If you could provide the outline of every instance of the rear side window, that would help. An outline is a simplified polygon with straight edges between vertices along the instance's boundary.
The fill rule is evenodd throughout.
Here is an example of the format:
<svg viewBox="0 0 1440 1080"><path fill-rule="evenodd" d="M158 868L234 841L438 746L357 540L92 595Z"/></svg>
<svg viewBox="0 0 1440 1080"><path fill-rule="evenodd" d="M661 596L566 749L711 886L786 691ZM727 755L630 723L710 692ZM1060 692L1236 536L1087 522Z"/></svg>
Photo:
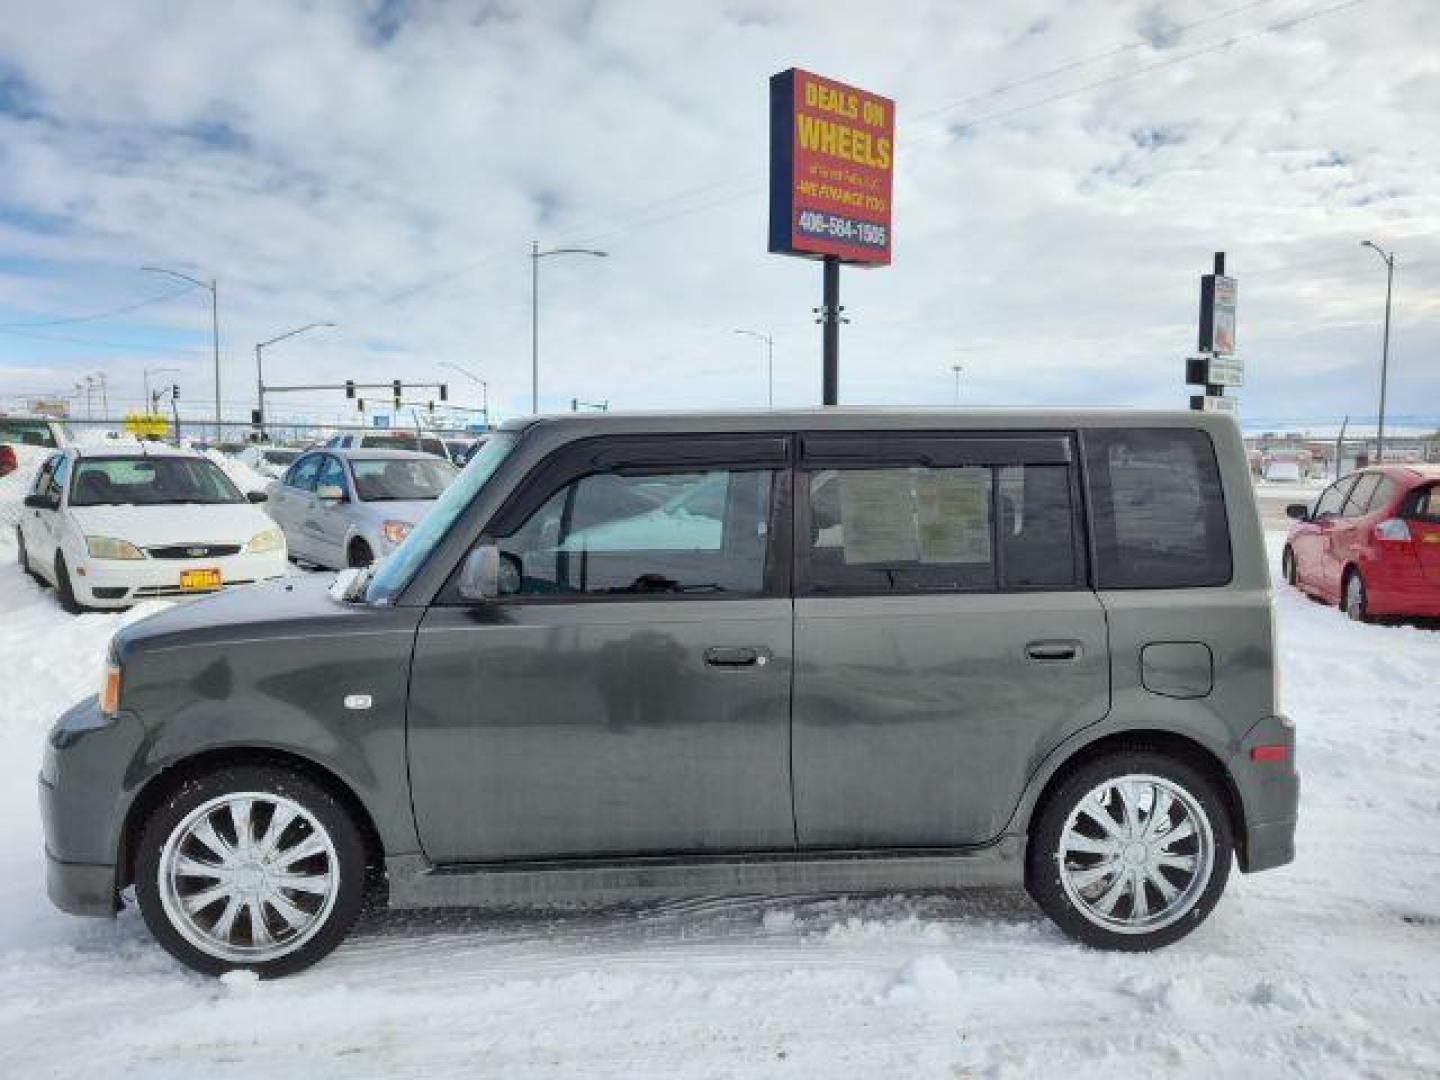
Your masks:
<svg viewBox="0 0 1440 1080"><path fill-rule="evenodd" d="M1440 524L1440 484L1414 490L1407 499L1405 508L1402 512L1404 517L1411 520L1425 521Z"/></svg>
<svg viewBox="0 0 1440 1080"><path fill-rule="evenodd" d="M287 472L284 483L289 486L304 490L312 490L315 485L316 476L325 455L313 454L303 458L298 462Z"/></svg>
<svg viewBox="0 0 1440 1080"><path fill-rule="evenodd" d="M1183 429L1087 430L1084 440L1100 589L1163 589L1225 585L1232 579L1232 561L1223 491L1213 445L1205 432Z"/></svg>
<svg viewBox="0 0 1440 1080"><path fill-rule="evenodd" d="M823 469L808 474L808 544L801 547L804 589L815 594L977 592L1005 589L1069 589L1078 581L1069 470L1065 465L1029 464L935 468L918 466L869 469Z"/></svg>

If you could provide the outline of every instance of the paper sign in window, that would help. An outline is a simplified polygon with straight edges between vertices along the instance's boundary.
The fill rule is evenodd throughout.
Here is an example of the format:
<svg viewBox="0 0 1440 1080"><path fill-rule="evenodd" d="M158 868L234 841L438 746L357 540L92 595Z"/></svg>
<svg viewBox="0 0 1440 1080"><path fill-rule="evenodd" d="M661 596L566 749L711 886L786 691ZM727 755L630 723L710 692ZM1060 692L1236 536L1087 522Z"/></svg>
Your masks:
<svg viewBox="0 0 1440 1080"><path fill-rule="evenodd" d="M986 563L991 557L989 470L976 468L935 470L916 470L914 476L920 562L927 563Z"/></svg>
<svg viewBox="0 0 1440 1080"><path fill-rule="evenodd" d="M919 559L914 493L908 470L858 470L841 472L838 477L845 563L850 565L912 563Z"/></svg>

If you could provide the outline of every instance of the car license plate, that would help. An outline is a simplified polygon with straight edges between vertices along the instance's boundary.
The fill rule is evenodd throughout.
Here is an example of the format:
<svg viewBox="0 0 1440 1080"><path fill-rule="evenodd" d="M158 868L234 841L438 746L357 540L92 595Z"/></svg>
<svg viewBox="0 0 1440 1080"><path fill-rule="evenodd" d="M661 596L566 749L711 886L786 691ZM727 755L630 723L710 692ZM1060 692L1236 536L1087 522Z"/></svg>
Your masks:
<svg viewBox="0 0 1440 1080"><path fill-rule="evenodd" d="M221 573L219 569L195 569L181 572L179 580L179 587L183 590L198 590L217 589L222 585Z"/></svg>

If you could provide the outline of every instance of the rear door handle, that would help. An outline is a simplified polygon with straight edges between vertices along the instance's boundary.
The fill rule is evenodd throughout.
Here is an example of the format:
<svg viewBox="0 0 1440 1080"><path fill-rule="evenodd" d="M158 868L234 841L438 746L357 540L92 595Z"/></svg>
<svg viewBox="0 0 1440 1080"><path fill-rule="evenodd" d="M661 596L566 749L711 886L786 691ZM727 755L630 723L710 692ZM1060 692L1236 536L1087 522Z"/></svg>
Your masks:
<svg viewBox="0 0 1440 1080"><path fill-rule="evenodd" d="M1083 647L1079 641L1069 640L1045 640L1030 642L1025 648L1025 654L1029 659L1040 662L1071 662L1077 660L1083 653Z"/></svg>
<svg viewBox="0 0 1440 1080"><path fill-rule="evenodd" d="M772 656L768 649L749 647L710 647L705 650L705 663L710 666L725 668L738 668L766 665Z"/></svg>

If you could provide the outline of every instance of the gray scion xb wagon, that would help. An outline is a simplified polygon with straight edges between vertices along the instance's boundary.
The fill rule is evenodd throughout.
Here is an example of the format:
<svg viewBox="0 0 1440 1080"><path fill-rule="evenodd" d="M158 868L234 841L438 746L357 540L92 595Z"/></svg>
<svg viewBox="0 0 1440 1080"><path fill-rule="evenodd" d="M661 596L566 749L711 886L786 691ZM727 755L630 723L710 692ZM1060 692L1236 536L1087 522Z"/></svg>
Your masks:
<svg viewBox="0 0 1440 1080"><path fill-rule="evenodd" d="M67 712L51 732L40 778L51 898L74 914L113 915L128 885L158 941L191 968L283 974L313 963L344 938L368 896L402 907L637 900L658 896L896 890L1020 883L1064 931L1093 946L1140 951L1173 942L1195 928L1218 902L1234 858L1247 873L1291 861L1298 792L1292 724L1278 712L1269 575L1239 431L1231 420L1193 413L831 411L583 417L515 421L493 437L388 560L337 584L298 579L181 605L124 628L114 638L102 693Z"/></svg>

